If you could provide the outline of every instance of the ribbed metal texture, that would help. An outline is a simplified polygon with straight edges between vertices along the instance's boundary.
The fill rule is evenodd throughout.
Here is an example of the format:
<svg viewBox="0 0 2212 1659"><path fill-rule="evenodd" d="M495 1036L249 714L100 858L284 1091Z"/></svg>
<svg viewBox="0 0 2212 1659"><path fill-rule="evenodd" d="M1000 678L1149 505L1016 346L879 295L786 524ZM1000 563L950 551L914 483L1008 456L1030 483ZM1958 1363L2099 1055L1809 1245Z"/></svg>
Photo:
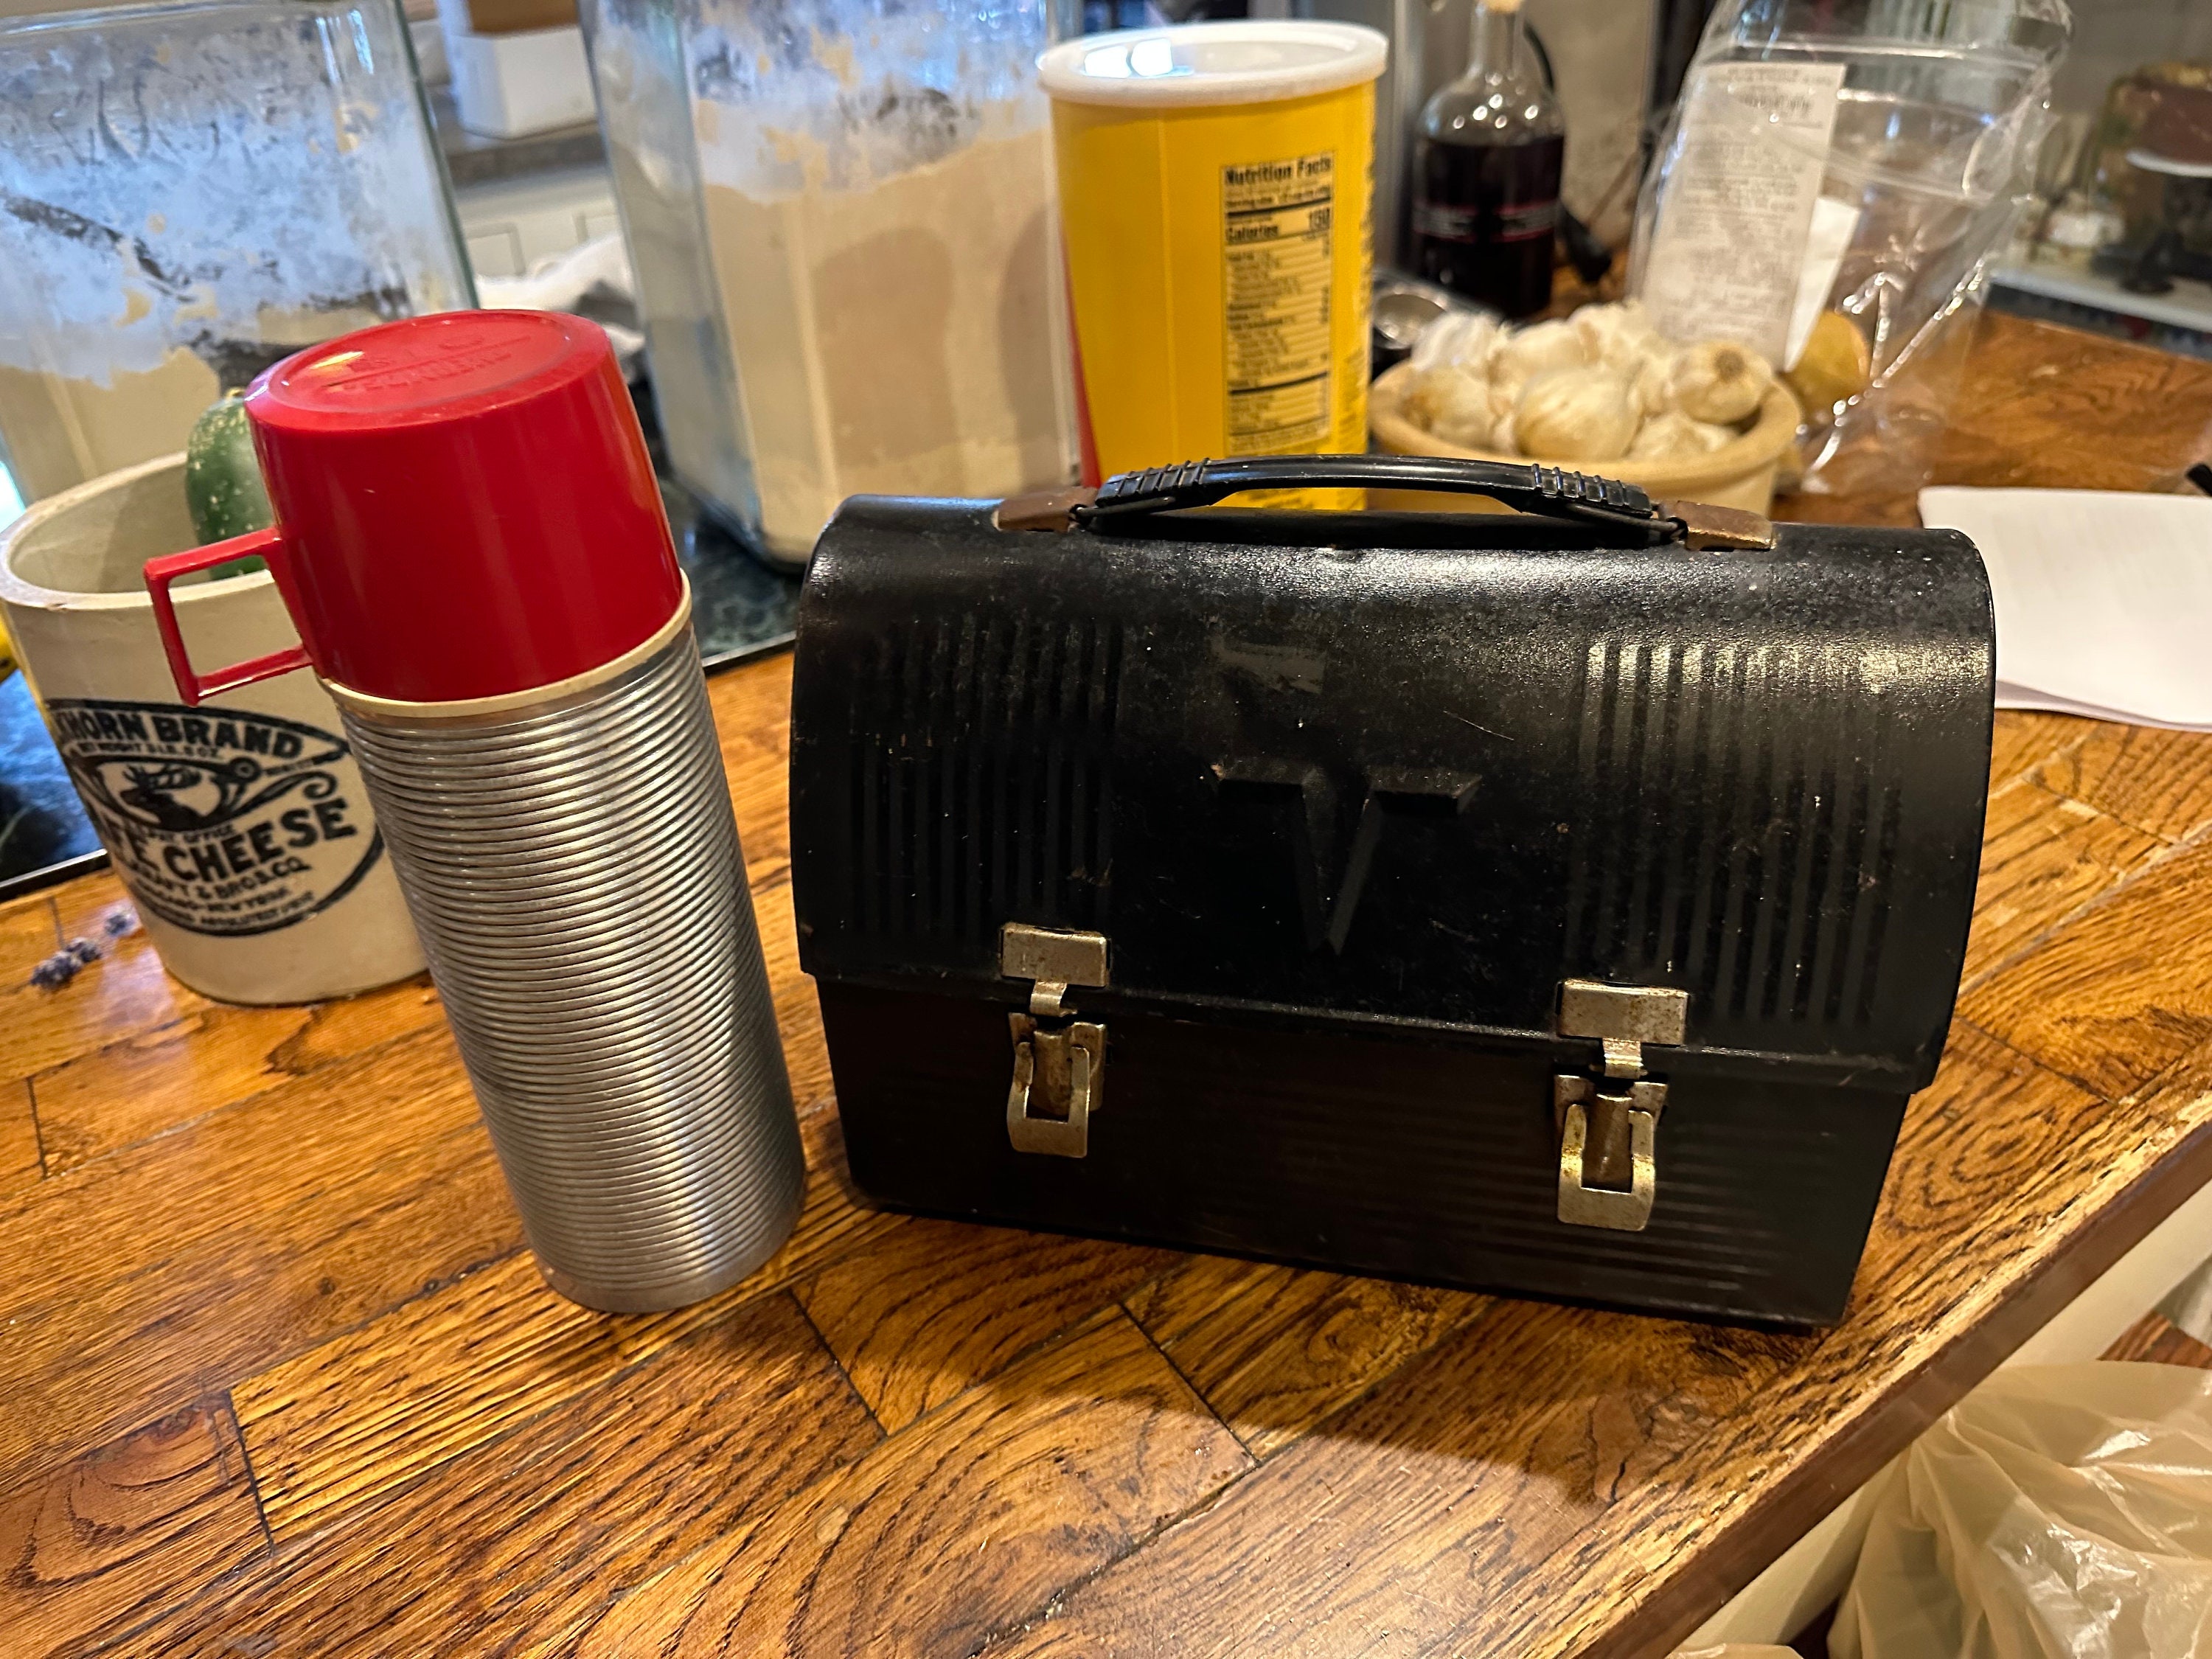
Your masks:
<svg viewBox="0 0 2212 1659"><path fill-rule="evenodd" d="M1105 927L1105 875L1111 866L1112 745L1122 652L1121 628L1079 620L1040 624L986 610L887 628L872 653L851 665L853 740L849 747L854 857L838 893L848 909L831 923L866 936L997 939L1000 916L1017 913L1064 927Z"/></svg>
<svg viewBox="0 0 2212 1659"><path fill-rule="evenodd" d="M1577 774L1589 781L1589 805L1574 841L1567 898L1568 957L1627 981L1683 985L1704 1018L1834 1028L1838 1049L1853 1041L1841 1032L1871 1022L1889 920L1904 804L1900 769L1890 752L1899 721L1885 705L1881 674L1894 675L1894 654L1854 641L1760 645L1674 641L1624 635L1591 641L1576 693Z"/></svg>
<svg viewBox="0 0 2212 1659"><path fill-rule="evenodd" d="M672 1308L714 1293L751 1270L787 1237L799 1207L805 1168L736 830L694 641L687 628L643 664L567 702L467 722L395 719L346 709L346 723L430 965L532 1248L553 1286L587 1306L620 1312Z"/></svg>

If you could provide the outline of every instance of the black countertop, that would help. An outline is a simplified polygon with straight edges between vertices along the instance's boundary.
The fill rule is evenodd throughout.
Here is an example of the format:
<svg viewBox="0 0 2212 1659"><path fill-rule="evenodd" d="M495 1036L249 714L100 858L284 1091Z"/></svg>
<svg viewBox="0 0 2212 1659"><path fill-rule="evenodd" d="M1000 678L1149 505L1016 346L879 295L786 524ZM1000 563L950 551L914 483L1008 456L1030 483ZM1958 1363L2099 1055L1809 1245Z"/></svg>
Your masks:
<svg viewBox="0 0 2212 1659"><path fill-rule="evenodd" d="M106 865L106 856L80 804L21 672L10 671L0 683L0 898Z"/></svg>
<svg viewBox="0 0 2212 1659"><path fill-rule="evenodd" d="M9 672L0 683L0 900L104 866L107 858L73 790L21 672ZM663 495L682 562L692 585L695 628L704 664L710 673L789 644L799 578L763 563L702 514L696 498L677 483L663 482Z"/></svg>

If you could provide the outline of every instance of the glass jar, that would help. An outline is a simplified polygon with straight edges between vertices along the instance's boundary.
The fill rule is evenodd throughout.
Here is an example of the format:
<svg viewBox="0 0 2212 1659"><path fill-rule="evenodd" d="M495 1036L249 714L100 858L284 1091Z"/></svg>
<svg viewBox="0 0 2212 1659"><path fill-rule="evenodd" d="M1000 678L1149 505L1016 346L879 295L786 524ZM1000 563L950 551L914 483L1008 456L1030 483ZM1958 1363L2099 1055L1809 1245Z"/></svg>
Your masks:
<svg viewBox="0 0 2212 1659"><path fill-rule="evenodd" d="M855 492L995 496L1068 483L1074 474L1073 418L1046 102L1036 85L1034 60L1047 42L1046 0L985 0L955 10L894 0L586 0L582 7L619 205L634 251L661 424L678 475L753 543L781 562L802 561L837 501Z"/></svg>
<svg viewBox="0 0 2212 1659"><path fill-rule="evenodd" d="M27 500L182 447L195 418L211 401L302 346L380 320L473 304L472 289L397 0L206 0L0 20L0 441Z"/></svg>
<svg viewBox="0 0 2212 1659"><path fill-rule="evenodd" d="M1514 319L1534 316L1550 303L1565 150L1565 124L1555 95L1528 43L1518 0L1478 1L1471 9L1469 63L1464 73L1430 98L1421 114L1416 145L1413 239L1418 274Z"/></svg>
<svg viewBox="0 0 2212 1659"><path fill-rule="evenodd" d="M685 29L677 6L665 0L586 0L580 9L611 180L629 249L661 433L670 467L713 515L741 537L758 535L757 500L727 328L709 248L689 88Z"/></svg>

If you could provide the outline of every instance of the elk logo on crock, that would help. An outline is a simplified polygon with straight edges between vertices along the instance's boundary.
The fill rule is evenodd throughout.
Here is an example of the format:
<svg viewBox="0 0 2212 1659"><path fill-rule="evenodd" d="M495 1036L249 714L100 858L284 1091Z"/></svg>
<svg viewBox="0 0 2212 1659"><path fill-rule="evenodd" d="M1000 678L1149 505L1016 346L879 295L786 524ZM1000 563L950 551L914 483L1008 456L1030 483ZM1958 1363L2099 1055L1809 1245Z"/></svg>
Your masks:
<svg viewBox="0 0 2212 1659"><path fill-rule="evenodd" d="M270 932L317 915L350 892L381 854L382 848L348 745L341 737L305 724L251 712L98 700L56 699L48 707L56 740L71 776L121 874L143 908L179 927L209 935L246 935Z"/></svg>

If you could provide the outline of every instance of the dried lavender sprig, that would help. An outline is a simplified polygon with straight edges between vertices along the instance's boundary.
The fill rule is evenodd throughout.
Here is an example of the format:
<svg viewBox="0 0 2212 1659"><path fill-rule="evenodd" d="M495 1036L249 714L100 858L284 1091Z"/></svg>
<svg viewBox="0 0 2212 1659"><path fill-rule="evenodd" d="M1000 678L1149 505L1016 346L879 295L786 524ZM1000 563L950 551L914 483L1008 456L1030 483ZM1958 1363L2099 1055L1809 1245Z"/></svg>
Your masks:
<svg viewBox="0 0 2212 1659"><path fill-rule="evenodd" d="M32 987L52 992L68 984L85 968L103 956L101 945L79 936L33 967L28 981ZM110 912L100 923L101 939L111 944L137 932L142 924L134 908L125 904Z"/></svg>
<svg viewBox="0 0 2212 1659"><path fill-rule="evenodd" d="M58 989L70 982L82 969L100 958L100 949L88 939L79 938L72 940L34 966L29 978L29 984L48 991Z"/></svg>

